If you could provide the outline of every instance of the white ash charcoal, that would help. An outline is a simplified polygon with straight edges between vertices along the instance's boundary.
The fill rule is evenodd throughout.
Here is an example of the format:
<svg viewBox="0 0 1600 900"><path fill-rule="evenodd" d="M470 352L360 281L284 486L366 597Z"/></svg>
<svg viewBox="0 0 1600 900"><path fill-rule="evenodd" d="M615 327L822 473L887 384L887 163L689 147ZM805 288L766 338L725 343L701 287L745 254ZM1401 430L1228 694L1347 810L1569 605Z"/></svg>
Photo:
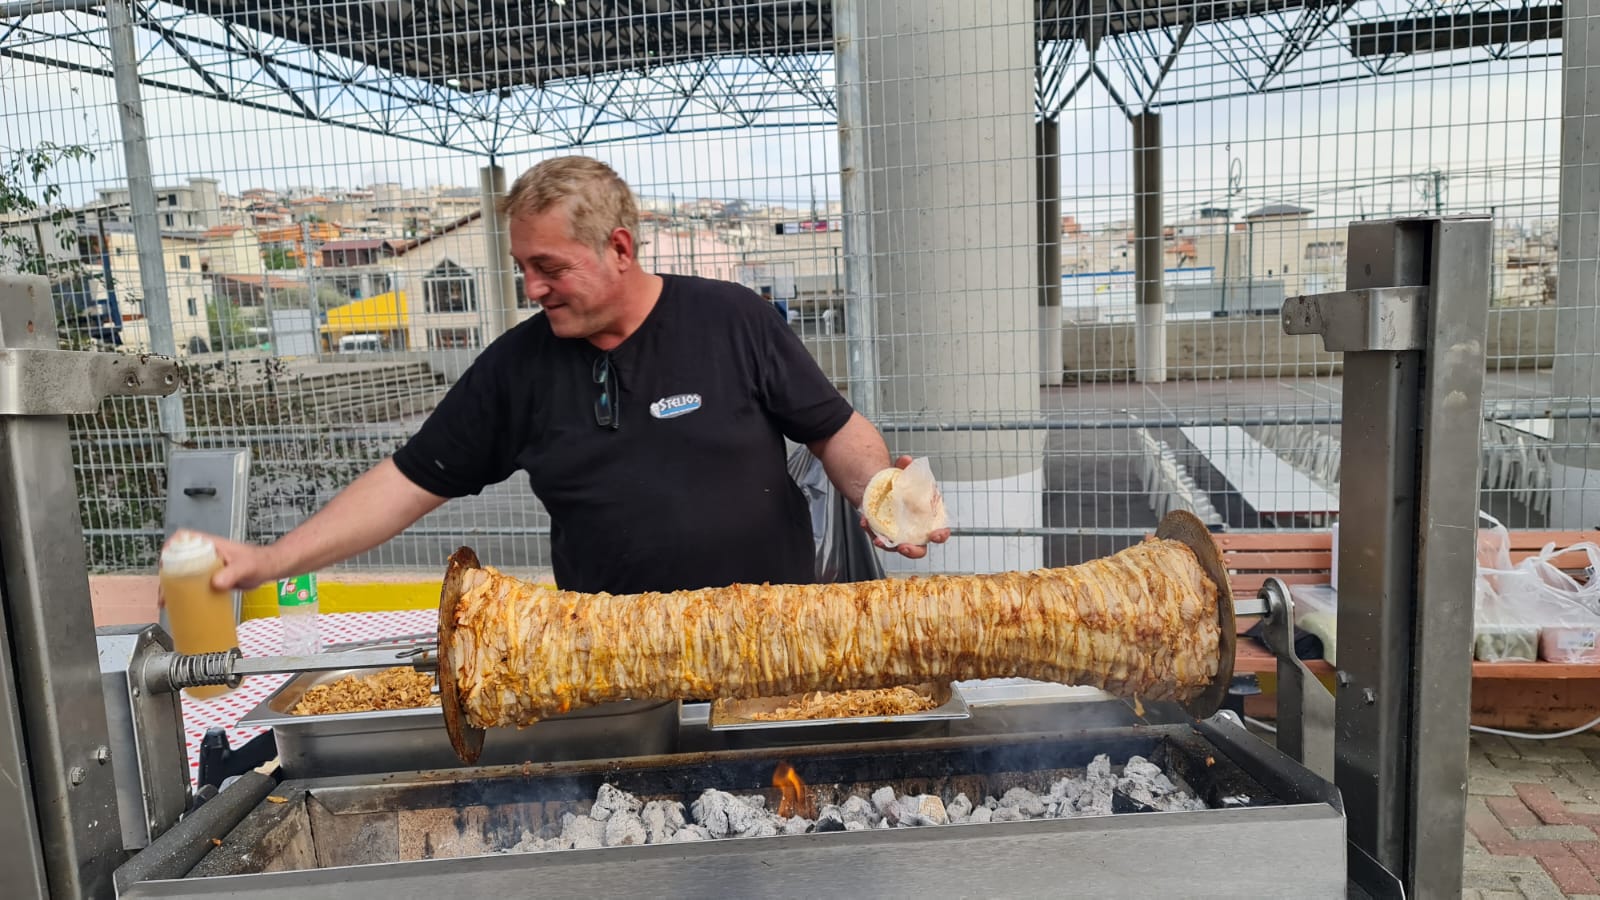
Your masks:
<svg viewBox="0 0 1600 900"><path fill-rule="evenodd" d="M1111 763L1108 755L1099 753L1086 768L1086 779L1092 785L1096 782L1111 778Z"/></svg>
<svg viewBox="0 0 1600 900"><path fill-rule="evenodd" d="M652 844L665 843L680 829L685 825L683 804L679 801L653 800L645 803L641 816L647 835L647 842Z"/></svg>
<svg viewBox="0 0 1600 900"><path fill-rule="evenodd" d="M918 804L916 811L923 824L936 826L949 824L950 820L945 804L938 796L930 795L921 795L917 798Z"/></svg>
<svg viewBox="0 0 1600 900"><path fill-rule="evenodd" d="M992 821L994 812L989 806L981 806L972 811L967 821L973 824L986 824Z"/></svg>
<svg viewBox="0 0 1600 900"><path fill-rule="evenodd" d="M678 843L702 841L711 839L711 835L705 827L697 824L688 824L673 833L667 842L672 843Z"/></svg>
<svg viewBox="0 0 1600 900"><path fill-rule="evenodd" d="M640 817L631 813L618 812L605 822L604 843L607 847L636 845L644 845L647 841L647 830Z"/></svg>
<svg viewBox="0 0 1600 900"><path fill-rule="evenodd" d="M539 852L559 848L559 842L550 842L538 837L525 828L521 834L520 840L515 844L501 851L503 853L522 853Z"/></svg>
<svg viewBox="0 0 1600 900"><path fill-rule="evenodd" d="M1024 788L1014 787L1006 792L999 802L1000 809L1013 808L1019 811L1024 819L1042 817L1045 813L1045 803L1038 795ZM996 812L998 818L999 808Z"/></svg>
<svg viewBox="0 0 1600 900"><path fill-rule="evenodd" d="M894 790L890 787L884 786L874 791L871 796L871 804L879 817L887 817L897 798Z"/></svg>
<svg viewBox="0 0 1600 900"><path fill-rule="evenodd" d="M859 820L852 820L845 823L844 831L855 831L870 830L870 826Z"/></svg>
<svg viewBox="0 0 1600 900"><path fill-rule="evenodd" d="M973 809L970 799L963 793L958 793L946 807L948 819L951 824L963 824L971 816Z"/></svg>
<svg viewBox="0 0 1600 900"><path fill-rule="evenodd" d="M890 829L891 825L887 818L883 818L878 820L877 824L873 827L876 829L885 830Z"/></svg>
<svg viewBox="0 0 1600 900"><path fill-rule="evenodd" d="M999 807L999 801L991 795L992 796L986 796L983 805L986 808L992 811Z"/></svg>
<svg viewBox="0 0 1600 900"><path fill-rule="evenodd" d="M873 826L879 817L871 803L866 799L859 796L851 795L842 805L840 809L843 820L847 825L852 822L856 822L865 827Z"/></svg>
<svg viewBox="0 0 1600 900"><path fill-rule="evenodd" d="M1030 818L1023 810L1015 806L1005 806L1003 805L992 812L991 822L1004 822L1025 821Z"/></svg>
<svg viewBox="0 0 1600 900"><path fill-rule="evenodd" d="M622 791L610 784L601 784L594 804L590 811L590 816L597 821L606 821L616 812L638 813L643 805L634 795Z"/></svg>
<svg viewBox="0 0 1600 900"><path fill-rule="evenodd" d="M737 837L746 838L776 836L779 832L779 826L771 817L760 819L743 832L738 834Z"/></svg>
<svg viewBox="0 0 1600 900"><path fill-rule="evenodd" d="M763 811L759 811L749 803L728 793L714 789L708 789L692 804L691 813L695 822L705 827L712 837L719 838L742 835L754 827L757 822L769 816Z"/></svg>
<svg viewBox="0 0 1600 900"><path fill-rule="evenodd" d="M747 795L739 799L757 811L766 811L766 797L762 795Z"/></svg>
<svg viewBox="0 0 1600 900"><path fill-rule="evenodd" d="M565 849L594 849L604 846L605 824L588 816L579 816L568 813L563 816L562 831L558 843Z"/></svg>
<svg viewBox="0 0 1600 900"><path fill-rule="evenodd" d="M813 824L812 820L797 816L781 820L780 832L785 835L797 835L804 834L811 830Z"/></svg>

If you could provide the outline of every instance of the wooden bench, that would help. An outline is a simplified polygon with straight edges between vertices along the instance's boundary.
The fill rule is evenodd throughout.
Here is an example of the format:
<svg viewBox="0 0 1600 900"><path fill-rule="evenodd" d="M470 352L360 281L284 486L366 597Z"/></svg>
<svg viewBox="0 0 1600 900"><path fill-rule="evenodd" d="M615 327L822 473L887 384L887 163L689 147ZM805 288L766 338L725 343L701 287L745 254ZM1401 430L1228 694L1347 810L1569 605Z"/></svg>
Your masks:
<svg viewBox="0 0 1600 900"><path fill-rule="evenodd" d="M1529 730L1557 730L1576 727L1600 715L1600 664L1572 664L1548 662L1473 662L1473 724ZM1332 535L1328 531L1302 532L1226 533L1215 535L1230 575L1230 586L1236 598L1254 597L1268 577L1276 577L1288 584L1328 584L1332 560ZM1235 673L1256 675L1264 694L1247 699L1246 713L1273 716L1277 660L1258 641L1241 637L1236 654ZM1509 531L1513 563L1539 553L1549 542L1563 548L1589 539L1600 543L1600 532L1560 531ZM1587 555L1575 553L1556 558L1557 565L1581 578L1588 564ZM1333 669L1323 660L1312 660L1305 665L1333 690ZM1241 635L1256 623L1256 617L1240 617L1237 628Z"/></svg>

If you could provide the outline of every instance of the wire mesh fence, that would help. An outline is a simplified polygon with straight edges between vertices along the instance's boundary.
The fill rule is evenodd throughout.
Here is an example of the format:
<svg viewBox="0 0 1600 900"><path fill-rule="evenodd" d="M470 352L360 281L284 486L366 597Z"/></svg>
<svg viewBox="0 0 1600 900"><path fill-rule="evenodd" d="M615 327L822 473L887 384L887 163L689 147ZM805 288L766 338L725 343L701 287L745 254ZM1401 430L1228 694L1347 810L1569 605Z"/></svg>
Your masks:
<svg viewBox="0 0 1600 900"><path fill-rule="evenodd" d="M187 366L179 420L155 401L118 399L71 424L90 563L96 570L148 569L163 536L168 451L180 446L251 448L248 538L266 542L286 532L407 438L487 343L541 311L525 294L492 201L521 170L555 154L580 153L608 161L637 193L644 268L741 282L768 301L896 452L929 457L944 484L958 536L917 567L967 571L1077 562L1138 540L1167 509L1188 508L1224 530L1325 528L1338 519L1342 403L1341 361L1315 338L1284 335L1276 315L1285 297L1344 287L1349 222L1395 216L1476 213L1495 217L1480 503L1512 528L1587 527L1600 485L1586 473L1596 312L1593 268L1558 268L1593 258L1594 245L1562 238L1561 177L1596 161L1586 143L1563 156L1563 96L1569 131L1599 112L1572 88L1585 69L1562 51L1588 23L1588 6L1439 2L1137 2L1108 7L1041 0L874 2L415 4L402 10L329 0L306 3L0 4L1 266L49 274L69 341L106 350L175 352ZM508 570L547 566L549 520L521 474L476 496L453 501L349 567L435 567L461 542ZM149 170L125 139L143 130ZM137 210L141 183L155 207Z"/></svg>

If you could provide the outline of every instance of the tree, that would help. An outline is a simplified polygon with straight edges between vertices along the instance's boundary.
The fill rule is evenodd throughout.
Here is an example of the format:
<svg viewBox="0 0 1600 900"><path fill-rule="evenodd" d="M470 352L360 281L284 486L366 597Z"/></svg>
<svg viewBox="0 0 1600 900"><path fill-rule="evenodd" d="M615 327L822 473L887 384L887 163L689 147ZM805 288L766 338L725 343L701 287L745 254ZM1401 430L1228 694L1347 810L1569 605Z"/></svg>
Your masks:
<svg viewBox="0 0 1600 900"><path fill-rule="evenodd" d="M13 153L0 166L0 271L43 276L50 280L62 346L73 349L85 349L93 345L91 330L98 318L91 314L99 273L83 265L73 212L60 205L62 185L46 178L62 161L94 160L94 153L80 145L61 146L47 141L34 148ZM46 233L54 244L54 253L48 243Z"/></svg>
<svg viewBox="0 0 1600 900"><path fill-rule="evenodd" d="M301 268L290 249L282 246L274 246L264 250L262 254L266 270L284 270Z"/></svg>

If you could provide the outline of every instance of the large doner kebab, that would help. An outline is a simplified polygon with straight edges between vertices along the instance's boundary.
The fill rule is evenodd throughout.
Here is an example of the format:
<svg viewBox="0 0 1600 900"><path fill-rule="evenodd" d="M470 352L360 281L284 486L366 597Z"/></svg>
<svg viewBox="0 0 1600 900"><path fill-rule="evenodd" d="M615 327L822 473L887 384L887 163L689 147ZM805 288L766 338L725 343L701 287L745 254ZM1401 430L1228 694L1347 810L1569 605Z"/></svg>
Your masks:
<svg viewBox="0 0 1600 900"><path fill-rule="evenodd" d="M543 589L482 566L469 548L451 557L441 597L440 668L442 703L454 746L465 763L476 761L485 728L523 726L579 708L630 699L739 699L995 677L1016 677L1095 687L1131 699L1179 701L1203 716L1215 710L1231 676L1234 642L1232 601L1215 543L1198 519L1181 511L1165 518L1153 537L1110 556L1075 566L983 575L945 575L818 585L735 585L723 588L628 595L591 594Z"/></svg>

